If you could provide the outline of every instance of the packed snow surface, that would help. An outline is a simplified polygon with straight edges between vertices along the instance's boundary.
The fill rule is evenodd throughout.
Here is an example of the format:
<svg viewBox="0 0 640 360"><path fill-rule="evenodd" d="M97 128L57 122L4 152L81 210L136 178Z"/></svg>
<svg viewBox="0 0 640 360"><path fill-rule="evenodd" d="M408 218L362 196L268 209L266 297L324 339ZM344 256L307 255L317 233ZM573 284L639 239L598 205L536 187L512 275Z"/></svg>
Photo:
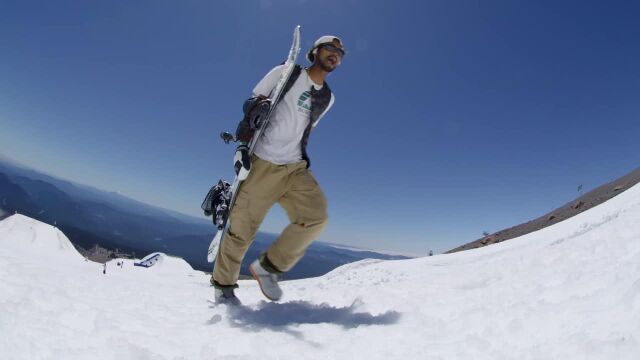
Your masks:
<svg viewBox="0 0 640 360"><path fill-rule="evenodd" d="M212 303L213 292L206 274L192 270L183 260L168 257L151 268L134 267L131 260L110 261L103 275L103 265L84 261L70 246L67 238L54 228L16 214L0 223L0 353L2 359L410 359L613 359L640 359L640 185L622 194L571 219L523 237L476 250L417 259L390 261L363 261L338 268L323 277L283 282L284 298L278 303L265 301L254 281L241 281L237 293L244 305L236 307Z"/></svg>

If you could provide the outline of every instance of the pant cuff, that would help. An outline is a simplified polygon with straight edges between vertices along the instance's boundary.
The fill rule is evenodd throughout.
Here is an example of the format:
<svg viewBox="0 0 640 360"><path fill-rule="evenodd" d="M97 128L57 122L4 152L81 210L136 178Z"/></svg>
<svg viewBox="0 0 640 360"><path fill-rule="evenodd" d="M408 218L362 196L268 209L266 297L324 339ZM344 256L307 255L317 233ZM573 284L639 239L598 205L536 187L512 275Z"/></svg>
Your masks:
<svg viewBox="0 0 640 360"><path fill-rule="evenodd" d="M280 274L284 273L284 272L280 270L271 262L267 256L266 252L262 254L261 255L259 259L260 260L260 264L267 272L275 274Z"/></svg>
<svg viewBox="0 0 640 360"><path fill-rule="evenodd" d="M224 285L219 283L212 277L211 276L210 282L213 287L219 289L235 289L239 287L237 284L229 285Z"/></svg>

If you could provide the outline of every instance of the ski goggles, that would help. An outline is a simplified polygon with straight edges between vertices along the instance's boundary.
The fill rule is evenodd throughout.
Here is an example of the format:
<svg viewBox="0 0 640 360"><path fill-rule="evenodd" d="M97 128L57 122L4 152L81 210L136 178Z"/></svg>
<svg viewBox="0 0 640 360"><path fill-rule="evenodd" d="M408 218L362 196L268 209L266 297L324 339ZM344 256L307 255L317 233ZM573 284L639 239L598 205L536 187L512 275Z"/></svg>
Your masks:
<svg viewBox="0 0 640 360"><path fill-rule="evenodd" d="M324 44L319 47L325 49L333 53L341 55L339 56L344 58L345 52L342 48L338 48L338 47L332 44Z"/></svg>

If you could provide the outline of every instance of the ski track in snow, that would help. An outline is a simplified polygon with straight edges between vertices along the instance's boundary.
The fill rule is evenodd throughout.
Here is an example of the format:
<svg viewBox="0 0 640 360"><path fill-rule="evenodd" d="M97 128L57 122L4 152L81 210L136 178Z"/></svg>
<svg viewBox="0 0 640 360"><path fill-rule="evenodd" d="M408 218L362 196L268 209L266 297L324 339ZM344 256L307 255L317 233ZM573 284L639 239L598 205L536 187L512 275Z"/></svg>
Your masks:
<svg viewBox="0 0 640 360"><path fill-rule="evenodd" d="M211 303L213 293L206 274L192 270L182 259L166 257L163 262L147 269L134 266L128 259L120 269L113 260L107 264L107 274L102 274L102 265L84 261L58 229L16 214L0 223L0 351L0 358L19 359L301 359L639 359L640 350L640 186L636 186L609 201L561 223L506 242L466 252L415 259L391 261L367 260L339 267L323 277L283 282L284 298L278 303L265 301L254 281L241 281L237 293L244 305L236 307Z"/></svg>

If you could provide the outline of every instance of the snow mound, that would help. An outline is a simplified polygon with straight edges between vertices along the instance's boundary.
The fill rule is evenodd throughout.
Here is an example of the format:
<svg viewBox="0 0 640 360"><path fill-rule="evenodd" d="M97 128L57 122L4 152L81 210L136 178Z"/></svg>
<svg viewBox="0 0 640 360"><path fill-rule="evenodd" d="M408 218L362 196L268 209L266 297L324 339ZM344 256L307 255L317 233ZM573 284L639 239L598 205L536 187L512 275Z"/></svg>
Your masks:
<svg viewBox="0 0 640 360"><path fill-rule="evenodd" d="M60 230L55 227L23 215L19 214L15 214L7 218L0 222L0 243L4 249L8 249L31 258L35 258L43 260L66 259L83 260L82 256L75 248L67 237Z"/></svg>

